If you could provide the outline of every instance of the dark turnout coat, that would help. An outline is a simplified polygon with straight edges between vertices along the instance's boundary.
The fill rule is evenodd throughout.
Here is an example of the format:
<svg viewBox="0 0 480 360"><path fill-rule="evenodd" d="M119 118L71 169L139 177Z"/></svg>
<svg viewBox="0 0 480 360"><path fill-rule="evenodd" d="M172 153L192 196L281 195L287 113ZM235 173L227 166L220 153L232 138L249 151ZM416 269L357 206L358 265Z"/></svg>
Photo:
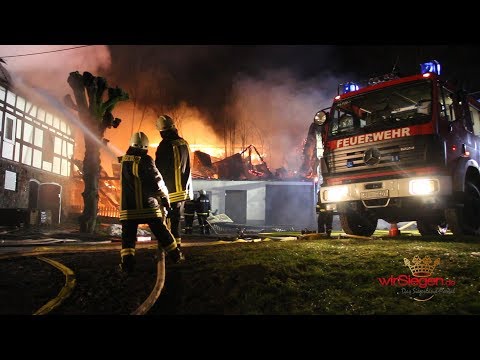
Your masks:
<svg viewBox="0 0 480 360"><path fill-rule="evenodd" d="M190 158L190 151L188 143L174 131L168 131L162 135L163 139L157 147L155 163L158 169L162 175L169 192L169 198L171 203L182 201L193 198L192 176Z"/></svg>
<svg viewBox="0 0 480 360"><path fill-rule="evenodd" d="M196 210L198 215L201 215L208 216L211 209L210 201L207 195L200 195L196 202L197 202Z"/></svg>
<svg viewBox="0 0 480 360"><path fill-rule="evenodd" d="M156 167L152 157L147 154L146 150L130 147L125 155L118 158L121 164L121 183L122 189L120 207L120 220L137 220L157 218L163 216L163 206L160 199L163 197L168 199L168 190L160 173Z"/></svg>

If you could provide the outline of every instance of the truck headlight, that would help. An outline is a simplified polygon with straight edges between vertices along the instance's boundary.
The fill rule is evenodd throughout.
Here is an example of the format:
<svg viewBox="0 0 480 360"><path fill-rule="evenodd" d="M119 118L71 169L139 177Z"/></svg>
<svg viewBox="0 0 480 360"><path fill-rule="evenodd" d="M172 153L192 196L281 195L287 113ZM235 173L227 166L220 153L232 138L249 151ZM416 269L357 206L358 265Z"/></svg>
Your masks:
<svg viewBox="0 0 480 360"><path fill-rule="evenodd" d="M415 180L411 180L409 183L409 190L410 194L415 195L429 195L434 193L438 191L439 185L438 186L438 181L433 179L417 179Z"/></svg>
<svg viewBox="0 0 480 360"><path fill-rule="evenodd" d="M346 197L348 193L348 188L343 186L341 187L332 187L323 191L322 196L323 200L326 201L330 201L334 202L344 200Z"/></svg>

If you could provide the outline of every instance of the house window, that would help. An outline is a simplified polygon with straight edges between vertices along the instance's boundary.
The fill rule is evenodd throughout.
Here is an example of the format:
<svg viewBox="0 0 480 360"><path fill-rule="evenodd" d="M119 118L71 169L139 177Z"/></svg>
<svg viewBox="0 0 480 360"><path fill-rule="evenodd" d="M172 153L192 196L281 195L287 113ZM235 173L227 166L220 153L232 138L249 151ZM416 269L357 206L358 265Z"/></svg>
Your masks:
<svg viewBox="0 0 480 360"><path fill-rule="evenodd" d="M39 108L38 107L37 117L40 121L44 121L45 119L45 111L43 109Z"/></svg>
<svg viewBox="0 0 480 360"><path fill-rule="evenodd" d="M6 102L9 104L13 106L15 106L16 96L15 94L10 91L7 91L7 97Z"/></svg>
<svg viewBox="0 0 480 360"><path fill-rule="evenodd" d="M14 119L7 116L6 118L5 125L4 139L7 140L13 141L14 127Z"/></svg>
<svg viewBox="0 0 480 360"><path fill-rule="evenodd" d="M23 144L22 159L22 163L29 165L33 164L32 163L32 148L28 146L24 145Z"/></svg>
<svg viewBox="0 0 480 360"><path fill-rule="evenodd" d="M0 86L0 101L5 101L5 97L6 93L5 88Z"/></svg>
<svg viewBox="0 0 480 360"><path fill-rule="evenodd" d="M41 168L42 162L42 154L40 150L34 149L33 152L33 162L32 164L34 167Z"/></svg>
<svg viewBox="0 0 480 360"><path fill-rule="evenodd" d="M39 146L37 147L42 147L43 143L43 130L39 128L35 128L34 145Z"/></svg>
<svg viewBox="0 0 480 360"><path fill-rule="evenodd" d="M21 144L18 142L15 143L14 156L14 161L19 162L20 160L20 154ZM11 145L12 150L13 149L13 145ZM8 145L10 145L9 143Z"/></svg>
<svg viewBox="0 0 480 360"><path fill-rule="evenodd" d="M16 124L17 122L16 129L16 137L17 139L21 139L22 125L22 121L21 119L17 119Z"/></svg>
<svg viewBox="0 0 480 360"><path fill-rule="evenodd" d="M53 164L52 171L55 173L60 174L61 170L60 163L61 165L61 160L60 158L55 156L53 160Z"/></svg>
<svg viewBox="0 0 480 360"><path fill-rule="evenodd" d="M17 191L17 174L18 173L7 170L5 172L5 183L4 187L6 190Z"/></svg>
<svg viewBox="0 0 480 360"><path fill-rule="evenodd" d="M24 128L23 140L28 143L32 143L33 141L33 126L26 122L25 121Z"/></svg>
<svg viewBox="0 0 480 360"><path fill-rule="evenodd" d="M62 153L62 139L56 136L55 135L54 144L54 153L57 154L61 155Z"/></svg>
<svg viewBox="0 0 480 360"><path fill-rule="evenodd" d="M34 117L36 117L37 109L37 107L31 103L27 101L26 106L26 112L30 115Z"/></svg>
<svg viewBox="0 0 480 360"><path fill-rule="evenodd" d="M52 125L53 123L53 115L49 113L47 113L46 116L46 120L45 120L48 125Z"/></svg>
<svg viewBox="0 0 480 360"><path fill-rule="evenodd" d="M25 111L25 99L21 98L23 97L18 96L17 99L16 108L22 111Z"/></svg>
<svg viewBox="0 0 480 360"><path fill-rule="evenodd" d="M42 167L44 170L52 172L52 164L51 162L43 161L43 163Z"/></svg>
<svg viewBox="0 0 480 360"><path fill-rule="evenodd" d="M73 156L73 144L71 143L67 143L67 156L68 158L72 158Z"/></svg>
<svg viewBox="0 0 480 360"><path fill-rule="evenodd" d="M61 159L61 175L68 176L69 174L69 161L66 159Z"/></svg>

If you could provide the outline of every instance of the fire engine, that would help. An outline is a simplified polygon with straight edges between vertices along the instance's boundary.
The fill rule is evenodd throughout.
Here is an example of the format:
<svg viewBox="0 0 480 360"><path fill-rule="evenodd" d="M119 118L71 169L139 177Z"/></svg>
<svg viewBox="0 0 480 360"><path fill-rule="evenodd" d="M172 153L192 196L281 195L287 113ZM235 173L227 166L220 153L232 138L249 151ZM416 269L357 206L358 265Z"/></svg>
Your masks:
<svg viewBox="0 0 480 360"><path fill-rule="evenodd" d="M393 74L370 80L362 87L353 83L341 84L343 91L339 91L331 106L316 113L315 122L321 125L323 152L320 165L323 181L318 192L318 206L338 213L343 230L351 235L371 236L377 227L378 218L393 224L405 221L416 221L421 236L443 234L449 229L455 235L480 235L480 103L455 84L444 79L440 74L441 67L438 61L434 60L420 65L421 71L417 74L403 77Z"/></svg>

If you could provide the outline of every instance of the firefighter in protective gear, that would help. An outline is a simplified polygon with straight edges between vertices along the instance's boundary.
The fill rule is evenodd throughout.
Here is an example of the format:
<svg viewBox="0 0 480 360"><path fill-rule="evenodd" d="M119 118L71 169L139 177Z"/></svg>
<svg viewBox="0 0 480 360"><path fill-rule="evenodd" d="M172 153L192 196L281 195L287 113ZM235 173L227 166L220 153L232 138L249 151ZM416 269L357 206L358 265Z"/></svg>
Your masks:
<svg viewBox="0 0 480 360"><path fill-rule="evenodd" d="M322 178L320 168L320 164L323 153L323 139L322 135L325 130L324 125L326 119L326 115L323 111L319 111L315 116L313 122L309 128L306 142L303 151L303 163L300 170L308 178L317 177L320 184ZM327 210L320 200L320 192L319 190L316 211L318 216L317 221L318 229L318 233L323 233L330 237L333 224L333 210Z"/></svg>
<svg viewBox="0 0 480 360"><path fill-rule="evenodd" d="M308 178L312 178L320 175L319 172L320 159L323 155L323 150L321 134L322 132L322 127L316 119L315 119L309 128L306 141L303 150L303 160L302 164L300 168L300 173L304 174Z"/></svg>
<svg viewBox="0 0 480 360"><path fill-rule="evenodd" d="M333 211L325 209L324 205L322 205L319 200L316 206L316 211L318 215L317 221L318 227L318 233L322 233L326 234L327 238L331 236L333 220Z"/></svg>
<svg viewBox="0 0 480 360"><path fill-rule="evenodd" d="M198 220L200 227L201 234L210 234L209 223L208 225L207 219L210 214L211 207L210 202L205 190L199 190L200 195L197 201L197 208L196 208Z"/></svg>
<svg viewBox="0 0 480 360"><path fill-rule="evenodd" d="M184 208L185 229L185 234L192 234L193 232L193 224L196 208L196 200L188 199L185 201Z"/></svg>
<svg viewBox="0 0 480 360"><path fill-rule="evenodd" d="M169 215L170 225L170 229L176 240L178 245L181 246L180 225L180 216L186 199L193 199L192 175L191 171L190 152L189 144L183 138L179 136L173 120L169 115L161 115L156 122L156 126L160 133L162 140L158 146L156 152L155 164L162 175L169 192L169 198L171 206L171 210Z"/></svg>
<svg viewBox="0 0 480 360"><path fill-rule="evenodd" d="M121 165L121 188L120 219L122 226L122 238L121 261L120 267L123 271L133 272L135 264L135 249L138 224L148 224L152 232L157 239L159 250L164 250L173 262L178 263L185 259L174 237L165 225L165 213L164 208L169 208L168 191L161 174L156 167L152 158L147 154L149 141L147 136L142 132L132 134L129 147L125 155L118 158Z"/></svg>
<svg viewBox="0 0 480 360"><path fill-rule="evenodd" d="M175 123L171 117L167 115L163 115L159 117L156 122L156 128L161 132L163 131L176 129Z"/></svg>

